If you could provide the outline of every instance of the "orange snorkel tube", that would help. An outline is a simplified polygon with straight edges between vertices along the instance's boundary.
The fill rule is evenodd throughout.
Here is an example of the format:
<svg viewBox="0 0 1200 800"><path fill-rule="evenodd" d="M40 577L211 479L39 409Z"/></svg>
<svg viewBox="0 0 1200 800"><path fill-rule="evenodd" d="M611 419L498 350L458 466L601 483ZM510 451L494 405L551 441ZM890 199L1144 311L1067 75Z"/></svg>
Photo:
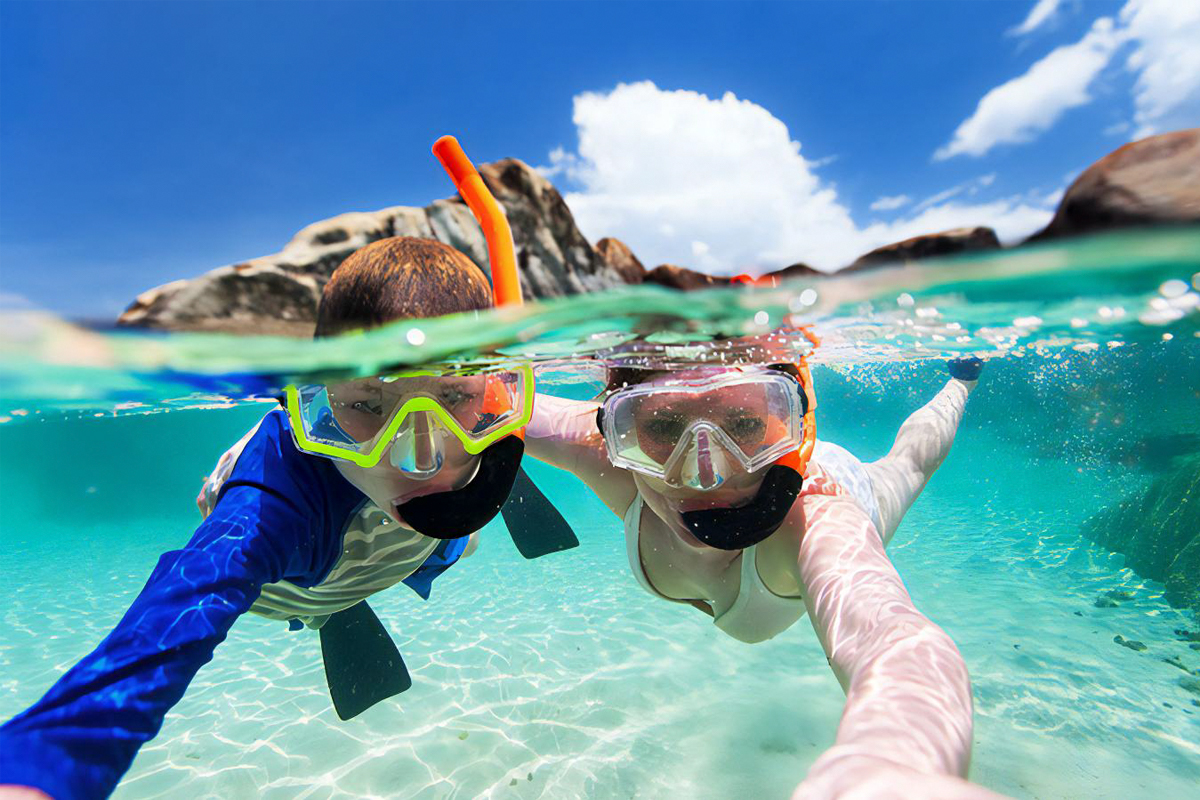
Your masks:
<svg viewBox="0 0 1200 800"><path fill-rule="evenodd" d="M511 229L504 213L455 138L447 135L438 139L433 146L433 153L447 172L483 230L488 247L493 292L496 306L521 306L523 302ZM509 484L516 503L501 503L500 508L514 543L523 557L529 559L579 546L579 542L567 522L518 466L513 483ZM525 428L511 434L523 444Z"/></svg>
<svg viewBox="0 0 1200 800"><path fill-rule="evenodd" d="M512 234L507 218L475 167L453 136L444 135L433 144L432 152L444 168L482 228L487 243L495 306L521 306L523 302ZM524 440L523 428L512 435Z"/></svg>
<svg viewBox="0 0 1200 800"><path fill-rule="evenodd" d="M438 139L433 146L433 153L445 169L483 230L487 244L495 302L497 307L523 304L511 230L506 217L476 169L453 136L446 135Z"/></svg>

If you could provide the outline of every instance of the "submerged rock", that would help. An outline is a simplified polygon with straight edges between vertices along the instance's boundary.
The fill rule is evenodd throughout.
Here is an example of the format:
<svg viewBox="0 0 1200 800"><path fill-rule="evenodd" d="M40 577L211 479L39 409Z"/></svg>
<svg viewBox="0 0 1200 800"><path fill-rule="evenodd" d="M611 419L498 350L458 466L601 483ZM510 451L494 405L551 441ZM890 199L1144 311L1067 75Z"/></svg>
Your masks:
<svg viewBox="0 0 1200 800"><path fill-rule="evenodd" d="M1105 593L1105 596L1112 599L1122 601L1130 600L1134 598L1134 593L1126 590L1111 590Z"/></svg>
<svg viewBox="0 0 1200 800"><path fill-rule="evenodd" d="M1128 497L1107 508L1085 522L1083 532L1086 537L1102 546L1125 555L1127 565L1142 577L1163 582L1166 588L1165 599L1174 607L1191 609L1200 615L1200 455L1182 462L1178 467L1156 478L1145 491Z"/></svg>
<svg viewBox="0 0 1200 800"><path fill-rule="evenodd" d="M1055 215L1044 230L1032 237L1030 241L1076 235L1126 227L1200 223L1200 127L1153 136L1123 146L1089 167L1069 188L1062 199Z"/></svg>
<svg viewBox="0 0 1200 800"><path fill-rule="evenodd" d="M305 227L278 253L214 270L193 279L176 281L145 292L134 301L118 320L119 325L175 330L193 330L311 336L322 287L337 266L354 251L378 239L399 235L439 239L464 253L486 273L490 273L486 244L480 226L458 196L422 208L399 206L372 212L349 212ZM524 294L528 298L554 297L625 285L623 273L593 250L574 223L574 219L558 191L530 167L514 158L480 166L480 173L504 208L512 229Z"/></svg>
<svg viewBox="0 0 1200 800"><path fill-rule="evenodd" d="M1093 606L1100 608L1113 608L1118 607L1119 604L1114 600L1106 596L1098 596L1094 602Z"/></svg>
<svg viewBox="0 0 1200 800"><path fill-rule="evenodd" d="M881 265L925 259L967 252L999 249L1001 245L993 228L979 226L955 229L918 236L877 248L860 257L843 271L858 270Z"/></svg>
<svg viewBox="0 0 1200 800"><path fill-rule="evenodd" d="M1118 644L1129 649L1140 652L1148 649L1146 645L1142 642L1134 640L1128 640L1119 634L1113 637L1113 641Z"/></svg>
<svg viewBox="0 0 1200 800"><path fill-rule="evenodd" d="M1200 695L1200 677L1192 675L1180 676L1178 682L1181 687L1190 692Z"/></svg>

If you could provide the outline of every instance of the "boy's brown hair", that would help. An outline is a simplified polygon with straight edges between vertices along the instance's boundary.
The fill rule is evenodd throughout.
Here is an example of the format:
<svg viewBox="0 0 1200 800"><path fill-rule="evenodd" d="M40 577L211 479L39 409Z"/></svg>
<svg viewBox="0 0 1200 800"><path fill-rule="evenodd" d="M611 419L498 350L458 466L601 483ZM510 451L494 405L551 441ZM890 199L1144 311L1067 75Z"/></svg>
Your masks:
<svg viewBox="0 0 1200 800"><path fill-rule="evenodd" d="M400 319L429 317L474 310L490 309L493 305L492 289L486 277L478 267L458 250L435 240L411 237L392 237L374 242L356 251L336 268L323 290L317 316L315 337L324 337L377 326Z"/></svg>

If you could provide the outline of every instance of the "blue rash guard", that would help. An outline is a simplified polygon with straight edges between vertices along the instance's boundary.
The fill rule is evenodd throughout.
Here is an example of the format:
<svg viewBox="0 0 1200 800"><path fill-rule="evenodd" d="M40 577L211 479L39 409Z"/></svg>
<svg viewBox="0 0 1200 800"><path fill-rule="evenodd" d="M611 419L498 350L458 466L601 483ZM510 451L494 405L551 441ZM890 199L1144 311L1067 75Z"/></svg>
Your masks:
<svg viewBox="0 0 1200 800"><path fill-rule="evenodd" d="M331 461L299 452L292 441L286 414L280 408L268 414L241 454L212 511L183 548L161 556L146 585L122 619L97 648L61 677L39 702L0 727L0 783L37 787L55 799L107 797L130 765L139 747L158 733L166 713L177 702L200 667L207 663L238 617L250 608L264 584L285 580L304 588L318 585L342 554L342 535L351 516L366 503L366 497L340 474ZM404 583L427 598L431 581L460 557L467 541L465 537L445 541Z"/></svg>

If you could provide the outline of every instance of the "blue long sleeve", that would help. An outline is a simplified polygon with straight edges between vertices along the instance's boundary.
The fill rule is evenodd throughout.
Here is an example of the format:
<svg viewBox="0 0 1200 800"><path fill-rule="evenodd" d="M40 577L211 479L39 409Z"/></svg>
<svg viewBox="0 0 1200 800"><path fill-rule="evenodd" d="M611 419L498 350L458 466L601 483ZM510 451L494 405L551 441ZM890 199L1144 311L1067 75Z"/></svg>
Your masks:
<svg viewBox="0 0 1200 800"><path fill-rule="evenodd" d="M163 555L133 605L99 646L56 682L39 702L0 728L0 782L37 787L57 799L104 797L111 793L141 745L156 735L168 710L177 702L200 667L207 663L238 617L249 609L264 584L285 579L305 587L319 583L339 558L345 521L365 499L328 461L303 455L290 443L285 414L278 410L268 415L244 450L213 511L183 548Z"/></svg>

